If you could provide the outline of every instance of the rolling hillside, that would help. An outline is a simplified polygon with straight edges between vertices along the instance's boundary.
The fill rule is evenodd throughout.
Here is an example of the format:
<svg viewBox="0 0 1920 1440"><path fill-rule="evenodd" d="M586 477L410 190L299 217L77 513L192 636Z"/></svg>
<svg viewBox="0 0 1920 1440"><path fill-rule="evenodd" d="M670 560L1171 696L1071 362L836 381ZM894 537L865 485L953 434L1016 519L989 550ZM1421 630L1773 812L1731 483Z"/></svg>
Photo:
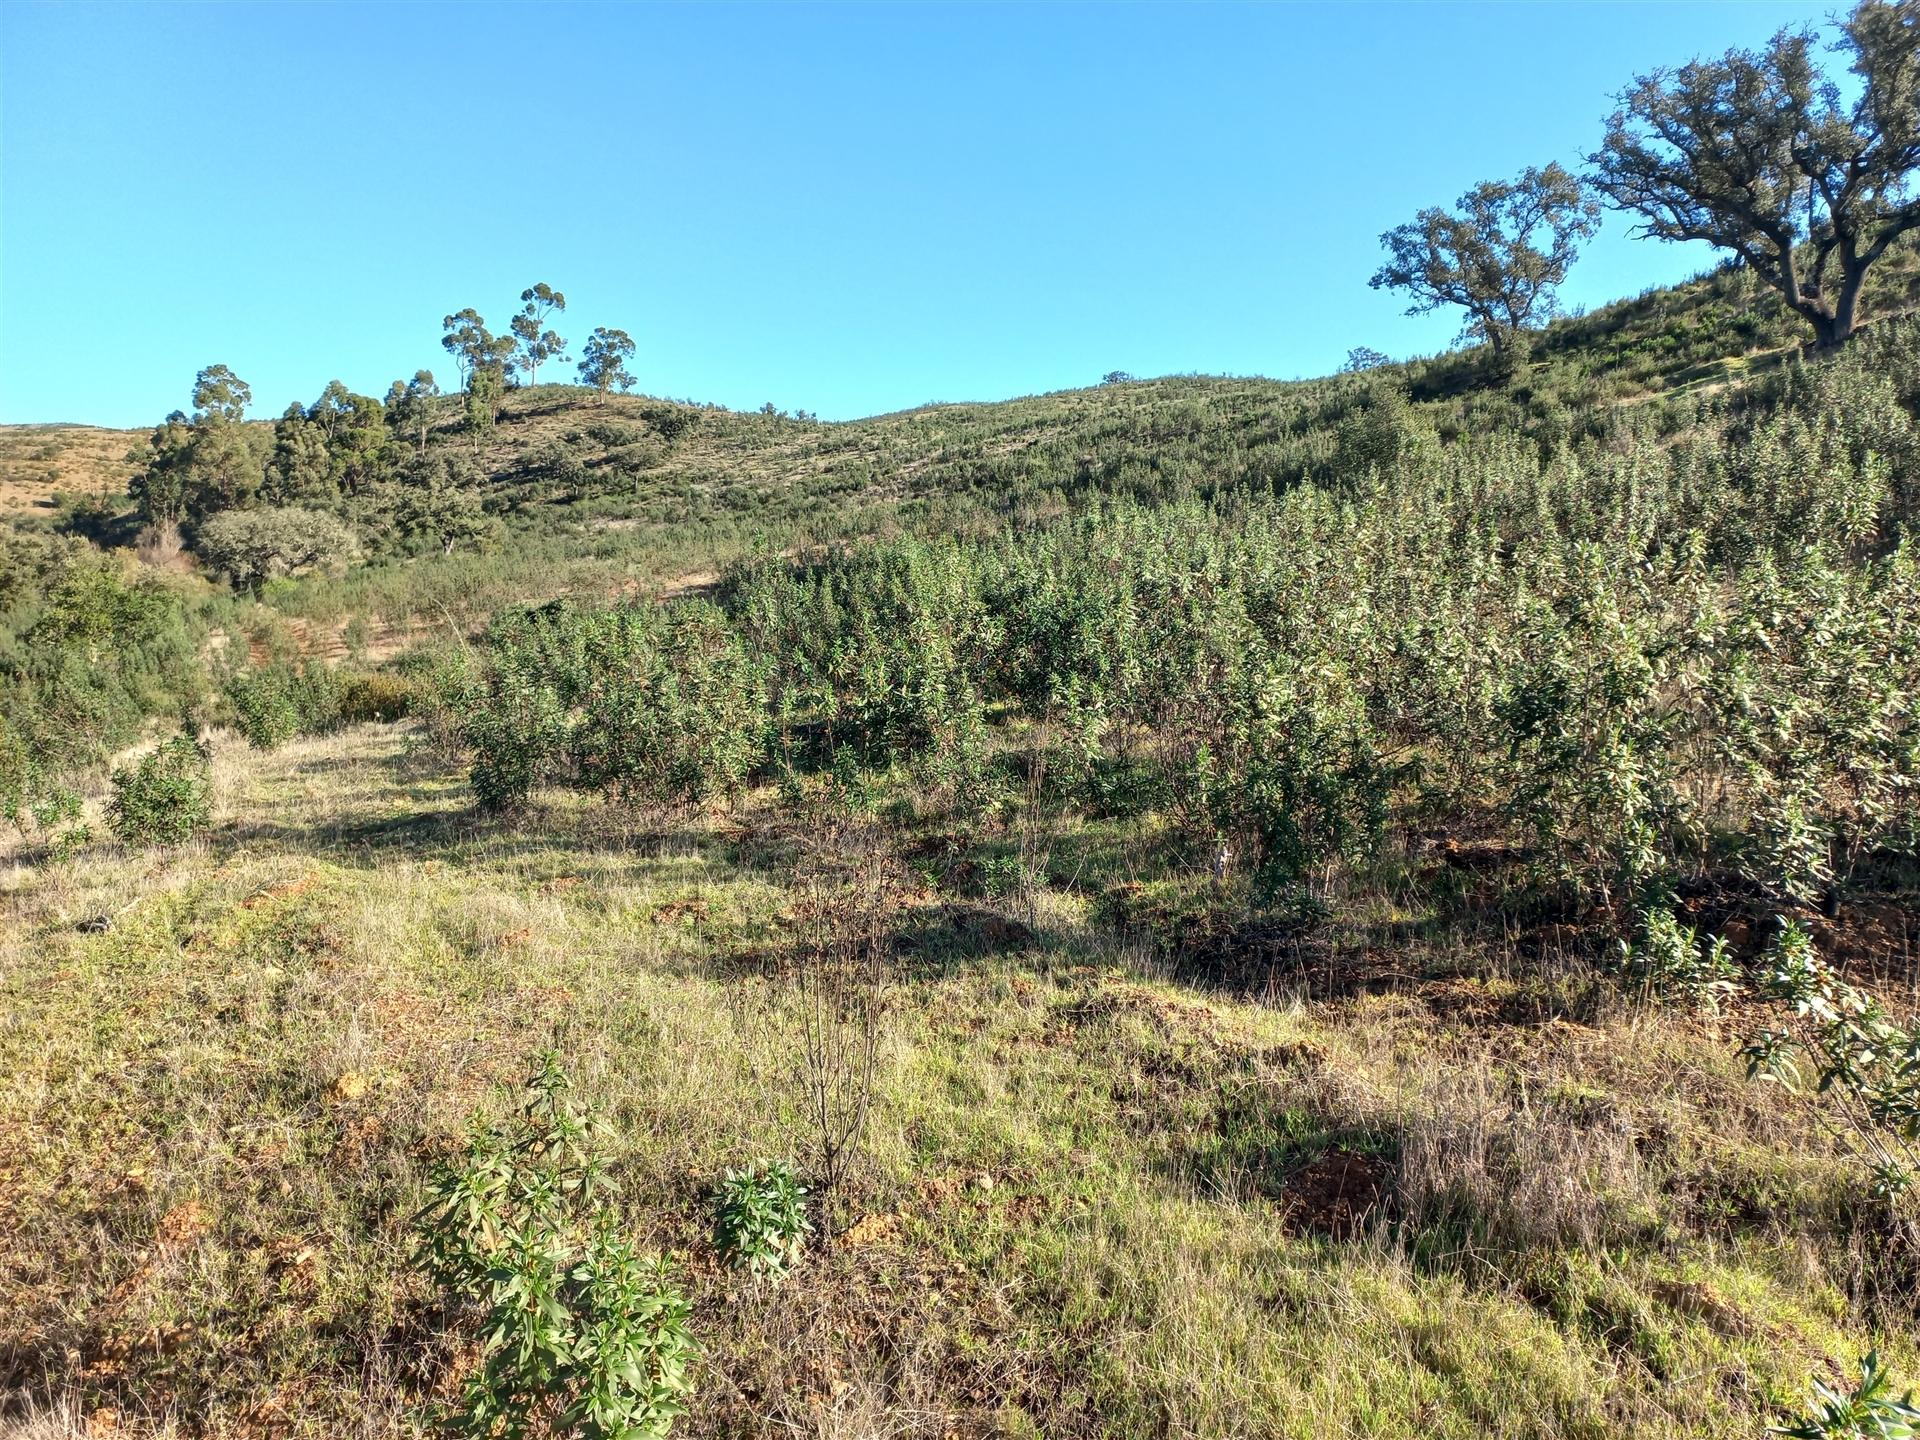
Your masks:
<svg viewBox="0 0 1920 1440"><path fill-rule="evenodd" d="M30 514L50 510L60 494L78 497L121 496L134 467L127 456L145 444L146 433L77 425L0 425L0 513Z"/></svg>
<svg viewBox="0 0 1920 1440"><path fill-rule="evenodd" d="M1178 376L830 424L549 386L511 391L489 435L442 402L421 450L474 462L491 537L467 548L396 540L381 493L339 497L359 548L339 565L237 588L151 548L119 494L130 432L25 426L0 436L11 515L0 518L0 790L15 810L0 865L0 1431L37 1436L412 1436L487 1376L485 1303L441 1281L448 1226L525 1191L576 1219L489 1253L490 1271L578 1298L596 1264L634 1260L589 1301L643 1367L686 1406L674 1436L1756 1437L1807 1412L1814 1382L1850 1389L1867 1354L1920 1381L1920 1188L1910 1188L1920 980L1920 328L1889 317L1836 357L1809 357L1743 276L1725 272L1555 325L1516 384L1471 352L1303 382ZM809 1188L751 1265L721 1202L773 1166ZM518 1143L546 1111L528 1074L599 1120Z"/></svg>
<svg viewBox="0 0 1920 1440"><path fill-rule="evenodd" d="M1007 475L1073 484L1087 449L1118 440L1153 446L1194 423L1194 406L1205 406L1208 422L1237 428L1236 442L1257 446L1276 423L1285 425L1312 384L1175 376L1000 402L930 405L898 414L826 424L616 394L603 404L575 386L545 386L509 395L501 429L480 458L496 486L572 507L584 498L581 485L537 474L558 445L618 514L619 471L646 477L637 488L656 498L657 517L717 509L780 516L810 506L992 485ZM1594 406L1711 389L1767 370L1803 347L1799 327L1760 282L1736 269L1723 269L1678 287L1664 288L1551 324L1538 340L1534 366L1518 393L1540 405ZM78 500L119 494L147 440L147 430L40 424L0 426L0 513L49 513L59 493ZM1456 401L1488 386L1485 353L1472 349L1385 368L1384 376L1404 382L1416 404ZM1903 244L1876 271L1869 303L1881 315L1903 313L1920 303L1920 260ZM685 436L663 443L645 419L664 405L691 418ZM658 500L676 491L684 502L678 511Z"/></svg>

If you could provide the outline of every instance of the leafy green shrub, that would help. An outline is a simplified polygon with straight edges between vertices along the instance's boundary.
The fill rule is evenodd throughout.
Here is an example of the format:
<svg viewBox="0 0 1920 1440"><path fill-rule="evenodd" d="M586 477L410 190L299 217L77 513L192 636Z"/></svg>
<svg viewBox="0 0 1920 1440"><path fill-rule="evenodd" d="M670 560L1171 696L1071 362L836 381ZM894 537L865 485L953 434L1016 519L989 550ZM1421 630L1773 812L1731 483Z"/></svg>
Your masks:
<svg viewBox="0 0 1920 1440"><path fill-rule="evenodd" d="M471 1436L576 1435L598 1440L659 1440L683 1411L694 1344L686 1328L688 1305L664 1261L638 1252L611 1203L615 1188L597 1144L599 1123L568 1099L569 1081L551 1051L533 1057L518 1117L506 1127L472 1120L463 1157L434 1167L430 1200L416 1219L420 1267L454 1304L477 1312L484 1359L445 1418L456 1433Z"/></svg>
<svg viewBox="0 0 1920 1440"><path fill-rule="evenodd" d="M483 809L506 812L524 804L535 788L569 769L576 708L587 686L587 647L596 619L567 600L505 612L489 626L484 647L444 663L436 672L427 714L429 725L446 729L471 756L471 779L476 799Z"/></svg>
<svg viewBox="0 0 1920 1440"><path fill-rule="evenodd" d="M602 447L613 449L632 444L644 438L645 432L639 427L612 420L593 421L584 427L585 436Z"/></svg>
<svg viewBox="0 0 1920 1440"><path fill-rule="evenodd" d="M1140 759L1099 754L1091 758L1080 779L1077 796L1093 815L1102 818L1131 818L1145 815L1166 801L1164 775L1155 767Z"/></svg>
<svg viewBox="0 0 1920 1440"><path fill-rule="evenodd" d="M57 861L69 860L85 849L94 839L92 828L81 820L83 806L80 794L64 783L50 782L43 785L28 809L33 824L48 840L48 856Z"/></svg>
<svg viewBox="0 0 1920 1440"><path fill-rule="evenodd" d="M78 820L82 812L82 801L78 792L61 782L42 785L37 797L30 805L29 812L35 825L44 831L51 830L63 822Z"/></svg>
<svg viewBox="0 0 1920 1440"><path fill-rule="evenodd" d="M765 684L720 612L703 602L673 606L662 620L608 627L592 646L590 679L574 744L582 779L624 798L655 804L693 804L736 788L763 755L766 727Z"/></svg>
<svg viewBox="0 0 1920 1440"><path fill-rule="evenodd" d="M1751 1077L1768 1079L1801 1096L1831 1096L1837 1103L1816 1113L1870 1169L1877 1193L1896 1200L1920 1178L1920 1025L1896 1023L1874 997L1844 982L1818 955L1810 935L1797 923L1784 920L1769 945L1756 978L1758 994L1785 1010L1784 1021L1755 1035L1742 1050Z"/></svg>
<svg viewBox="0 0 1920 1440"><path fill-rule="evenodd" d="M51 539L0 527L0 818L17 822L68 785L70 778L138 739L152 716L183 713L201 697L205 685L199 616L190 616L180 594L163 576L78 540Z"/></svg>
<svg viewBox="0 0 1920 1440"><path fill-rule="evenodd" d="M1836 566L1818 551L1754 566L1731 622L1731 639L1718 649L1708 691L1715 737L1736 787L1740 869L1781 898L1815 904L1844 882L1861 860L1881 849L1912 851L1920 809L1920 713L1912 701L1920 680L1920 556L1908 544L1881 562L1857 568Z"/></svg>
<svg viewBox="0 0 1920 1440"><path fill-rule="evenodd" d="M849 748L869 767L904 763L959 797L976 793L987 759L985 689L999 631L980 586L976 557L958 547L903 540L851 549L804 571L778 565L754 566L734 577L731 607L750 647L769 669L773 712L787 722L808 715L829 727L834 749Z"/></svg>
<svg viewBox="0 0 1920 1440"><path fill-rule="evenodd" d="M0 726L0 818L12 823L24 834L33 828L46 833L64 821L76 820L81 812L81 797L71 786L51 775L28 751L23 739Z"/></svg>
<svg viewBox="0 0 1920 1440"><path fill-rule="evenodd" d="M795 1261L812 1227L805 1214L806 1187L798 1182L790 1166L781 1161L726 1171L714 1197L715 1213L714 1244L724 1259L761 1277L779 1278Z"/></svg>
<svg viewBox="0 0 1920 1440"><path fill-rule="evenodd" d="M52 835L48 848L49 857L57 861L71 860L87 848L95 838L91 827L85 824L73 824Z"/></svg>
<svg viewBox="0 0 1920 1440"><path fill-rule="evenodd" d="M483 692L472 697L472 704L460 726L460 739L473 753L470 782L481 808L501 812L521 806L565 757L570 730L569 714L555 688L520 664L502 663L493 668Z"/></svg>
<svg viewBox="0 0 1920 1440"><path fill-rule="evenodd" d="M465 758L464 727L475 706L480 689L479 666L473 651L467 647L402 657L402 677L410 688L409 715L420 723L427 744L450 762Z"/></svg>
<svg viewBox="0 0 1920 1440"><path fill-rule="evenodd" d="M1423 427L1411 411L1405 389L1395 383L1373 379L1361 390L1359 400L1336 426L1331 476L1344 480L1358 480L1369 470L1388 472L1400 464L1423 442Z"/></svg>
<svg viewBox="0 0 1920 1440"><path fill-rule="evenodd" d="M984 857L980 863L980 884L986 895L995 898L1015 897L1023 895L1035 887L1037 878L1019 854L998 854Z"/></svg>
<svg viewBox="0 0 1920 1440"><path fill-rule="evenodd" d="M349 562L358 552L353 531L328 512L297 507L226 510L214 516L201 527L195 541L196 552L209 567L227 576L237 589L258 591L267 581Z"/></svg>
<svg viewBox="0 0 1920 1440"><path fill-rule="evenodd" d="M1861 1380L1849 1393L1815 1380L1815 1409L1805 1418L1791 1426L1771 1427L1770 1432L1794 1440L1907 1440L1920 1435L1920 1407L1916 1407L1910 1390L1897 1399L1893 1396L1891 1375L1875 1350L1861 1360Z"/></svg>
<svg viewBox="0 0 1920 1440"><path fill-rule="evenodd" d="M342 707L348 684L338 672L317 660L297 665L277 660L269 665L238 670L229 679L225 690L241 732L254 749L270 750L298 735L323 735L338 729L343 720Z"/></svg>
<svg viewBox="0 0 1920 1440"><path fill-rule="evenodd" d="M664 440L671 443L692 430L699 424L701 416L697 410L664 402L650 402L640 407L640 416Z"/></svg>
<svg viewBox="0 0 1920 1440"><path fill-rule="evenodd" d="M351 676L346 680L340 692L337 713L342 724L390 723L407 717L411 712L415 688L402 676L376 673Z"/></svg>
<svg viewBox="0 0 1920 1440"><path fill-rule="evenodd" d="M1739 971L1728 956L1726 942L1720 937L1702 937L1694 927L1683 927L1669 908L1659 904L1642 911L1638 940L1620 942L1621 976L1650 995L1683 997L1717 1010L1721 1001L1735 990Z"/></svg>
<svg viewBox="0 0 1920 1440"><path fill-rule="evenodd" d="M1519 661L1509 673L1492 709L1504 743L1508 807L1525 819L1551 878L1582 895L1638 897L1673 870L1680 837L1691 823L1687 795L1676 774L1681 754L1674 735L1682 713L1661 687L1678 647L1662 631L1661 616L1646 614L1629 586L1615 579L1597 546L1585 545L1569 557L1564 599L1558 606L1532 601L1524 607Z"/></svg>
<svg viewBox="0 0 1920 1440"><path fill-rule="evenodd" d="M226 695L233 709L237 727L253 748L265 750L273 749L295 735L298 729L298 714L283 672L260 669L237 672L226 684Z"/></svg>
<svg viewBox="0 0 1920 1440"><path fill-rule="evenodd" d="M1393 770L1385 763L1357 692L1315 694L1292 676L1255 674L1226 707L1218 750L1203 740L1192 757L1191 781L1204 799L1212 830L1249 858L1261 901L1275 899L1329 860L1362 861L1373 852L1386 825Z"/></svg>
<svg viewBox="0 0 1920 1440"><path fill-rule="evenodd" d="M16 825L23 825L42 781L42 773L29 751L25 739L0 722L0 816Z"/></svg>
<svg viewBox="0 0 1920 1440"><path fill-rule="evenodd" d="M169 740L131 766L116 767L111 778L112 793L108 806L109 822L114 834L125 843L179 844L208 827L211 816L211 772L208 753L195 739L181 734Z"/></svg>
<svg viewBox="0 0 1920 1440"><path fill-rule="evenodd" d="M763 756L767 727L764 675L720 611L701 601L657 609L582 610L564 603L506 617L494 626L477 670L453 677L462 692L461 738L471 752L474 794L486 809L508 809L523 802L538 785L552 781L591 786L619 798L657 805L693 805L737 788Z"/></svg>

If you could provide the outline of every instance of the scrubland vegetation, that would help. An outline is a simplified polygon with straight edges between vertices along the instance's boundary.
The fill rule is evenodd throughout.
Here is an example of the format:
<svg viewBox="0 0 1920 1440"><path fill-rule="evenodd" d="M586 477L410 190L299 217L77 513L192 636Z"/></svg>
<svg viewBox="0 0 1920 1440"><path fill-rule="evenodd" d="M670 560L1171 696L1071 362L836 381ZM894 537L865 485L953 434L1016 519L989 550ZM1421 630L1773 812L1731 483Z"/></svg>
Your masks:
<svg viewBox="0 0 1920 1440"><path fill-rule="evenodd" d="M1913 1127L1920 576L1905 536L1916 511L1920 339L1888 322L1831 359L1790 359L1740 385L1583 404L1544 358L1535 387L1468 383L1472 356L1300 385L1176 379L837 425L708 411L626 492L541 486L508 457L483 484L511 540L494 554L370 556L338 582L293 577L239 593L25 522L8 539L9 748L19 807L5 946L6 1379L21 1405L135 1433L390 1433L539 1394L554 1417L637 1354L636 1434L682 1408L673 1433L1735 1434L1808 1414L1815 1379L1850 1393L1869 1349L1898 1378L1916 1373ZM433 1251L433 1206L506 1142L533 1051L569 1083L594 1184L514 1242L570 1318L533 1336L487 1329L514 1304ZM508 392L494 444L521 455L629 408L543 388ZM1721 278L1581 324L1649 349L1644 319L1717 304Z"/></svg>
<svg viewBox="0 0 1920 1440"><path fill-rule="evenodd" d="M1167 378L837 423L629 396L629 337L598 327L577 387L536 382L564 354L562 293L531 286L506 337L470 308L446 319L458 396L422 372L378 401L337 385L265 426L239 376L213 365L112 486L72 489L0 530L0 894L0 1424L41 1435L972 1435L1893 1436L1911 1433L1920 1323L1920 335L1909 309L1914 253L1899 235L1857 267L1841 195L1828 231L1669 291L1542 323L1570 249L1468 322L1484 347L1399 365L1369 351L1321 382ZM1576 241L1592 221L1575 178L1555 167L1464 197L1494 227L1547 193ZM1852 276L1846 338L1778 283L1801 262ZM1408 276L1424 240L1462 235L1436 210L1388 246ZM1626 166L1634 123L1671 97L1646 85L1607 143ZM62 469L57 432L34 431L34 465Z"/></svg>

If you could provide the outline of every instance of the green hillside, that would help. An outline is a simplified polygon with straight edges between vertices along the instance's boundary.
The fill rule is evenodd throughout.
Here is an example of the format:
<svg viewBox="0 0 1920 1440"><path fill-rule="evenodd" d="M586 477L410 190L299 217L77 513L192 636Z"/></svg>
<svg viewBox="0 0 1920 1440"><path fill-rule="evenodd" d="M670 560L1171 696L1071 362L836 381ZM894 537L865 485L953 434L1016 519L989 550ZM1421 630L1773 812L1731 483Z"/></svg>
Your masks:
<svg viewBox="0 0 1920 1440"><path fill-rule="evenodd" d="M685 1409L674 1435L1756 1436L1807 1412L1814 1381L1851 1388L1867 1352L1920 1383L1919 1039L1920 944L1920 338L1891 262L1874 323L1836 356L1812 357L1751 280L1732 270L1553 325L1517 377L1474 350L1305 382L1180 376L830 423L552 386L508 390L487 425L445 396L419 411L345 410L307 470L275 465L319 422L241 420L185 473L207 503L168 535L53 431L7 436L5 479L33 493L0 530L0 906L0 1408L35 1434L412 1435L487 1370L481 1305L445 1287L448 1224L540 1172L579 1217L490 1261L636 1326L686 1306ZM734 1265L714 1190L767 1161L792 1166L809 1228L763 1272ZM600 1130L502 1152L469 1119L509 1126L531 1057L548 1049ZM241 578L230 528L292 513L309 559ZM661 1327L590 1343L678 1350ZM589 1153L613 1184L589 1210Z"/></svg>

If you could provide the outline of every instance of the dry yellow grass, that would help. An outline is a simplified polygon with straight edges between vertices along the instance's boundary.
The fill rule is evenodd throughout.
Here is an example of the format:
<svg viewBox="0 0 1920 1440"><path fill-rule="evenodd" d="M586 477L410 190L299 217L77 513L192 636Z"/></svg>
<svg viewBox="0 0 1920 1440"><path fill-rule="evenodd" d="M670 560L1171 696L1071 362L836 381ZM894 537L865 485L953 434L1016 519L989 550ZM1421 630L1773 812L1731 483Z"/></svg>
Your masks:
<svg viewBox="0 0 1920 1440"><path fill-rule="evenodd" d="M0 513L49 510L57 492L80 497L106 496L119 501L135 468L127 459L128 452L145 443L147 432L74 425L0 425Z"/></svg>

